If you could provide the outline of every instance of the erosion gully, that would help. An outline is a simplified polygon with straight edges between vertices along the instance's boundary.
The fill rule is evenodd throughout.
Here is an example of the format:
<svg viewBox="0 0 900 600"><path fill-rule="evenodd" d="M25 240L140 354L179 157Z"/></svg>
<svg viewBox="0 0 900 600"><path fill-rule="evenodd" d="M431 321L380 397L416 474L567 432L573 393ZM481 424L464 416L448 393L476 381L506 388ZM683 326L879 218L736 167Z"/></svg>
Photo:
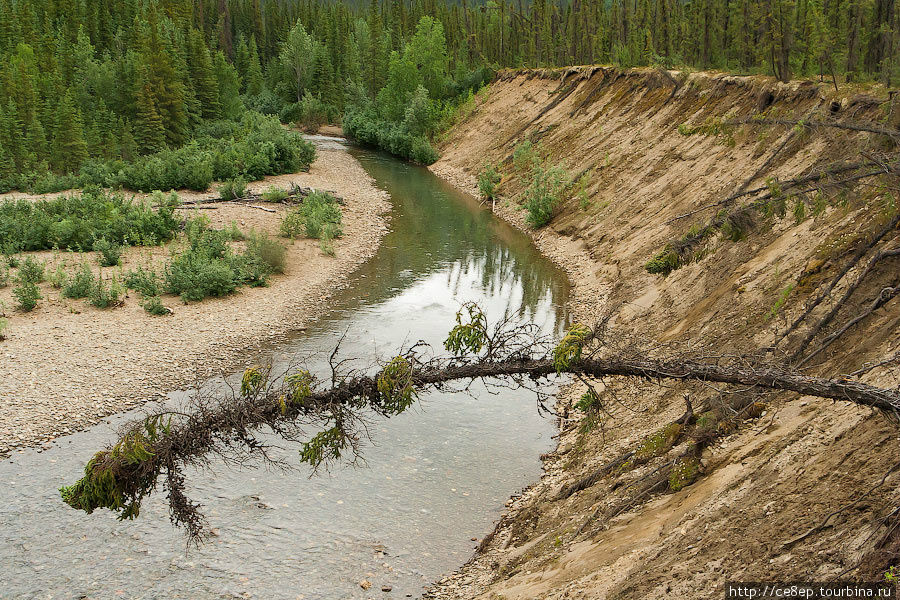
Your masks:
<svg viewBox="0 0 900 600"><path fill-rule="evenodd" d="M76 480L90 456L114 439L120 422L140 412L115 416L88 430L60 439L50 450L21 452L0 464L0 598L209 598L322 599L420 596L425 585L462 564L502 511L506 498L540 476L539 455L552 447L553 421L538 414L534 397L525 391L486 389L477 383L470 394L428 393L411 411L390 420L372 420L363 466L339 466L313 477L306 467L284 473L257 466L237 470L220 465L190 474L192 497L201 501L216 535L199 549L187 549L183 533L170 526L163 492L148 498L137 521L120 523L108 510L89 515L69 509L60 500L57 489ZM302 357L320 373L341 335L341 354L359 367L372 366L374 356L391 356L400 345L423 340L439 349L462 302L477 301L493 322L505 315L539 324L546 333L559 333L566 322L565 306L569 290L565 275L537 252L527 237L495 218L473 198L458 191L426 170L372 151L344 146L338 138L312 137L321 148L350 151L392 199L391 229L375 256L351 275L350 285L334 298L329 310L298 336L260 355L248 356L247 366L266 360L282 366ZM297 447L284 444L275 454L299 465ZM171 393L169 403L184 402L190 392ZM366 591L359 584L365 579L373 585Z"/></svg>

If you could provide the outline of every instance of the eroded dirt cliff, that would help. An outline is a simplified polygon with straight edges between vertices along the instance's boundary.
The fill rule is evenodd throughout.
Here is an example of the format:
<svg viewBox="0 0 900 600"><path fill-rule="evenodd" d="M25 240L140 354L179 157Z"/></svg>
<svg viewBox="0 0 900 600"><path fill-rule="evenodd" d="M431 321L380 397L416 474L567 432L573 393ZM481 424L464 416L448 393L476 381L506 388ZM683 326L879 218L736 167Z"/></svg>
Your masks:
<svg viewBox="0 0 900 600"><path fill-rule="evenodd" d="M575 285L574 318L588 325L609 317L602 343L611 350L661 355L677 353L717 360L792 364L815 376L853 376L883 387L896 388L900 377L897 361L870 368L899 351L900 300L890 301L900 281L900 256L872 262L878 252L897 248L898 139L877 131L898 129L900 99L878 89L840 89L818 82L775 83L768 79L711 74L586 67L552 71L505 72L475 101L471 114L451 131L434 171L470 190L486 161L498 165L502 176L495 211L525 229L523 202L530 175L515 167L514 152L528 139L547 164L563 165L571 182L584 177L581 195L570 185L549 226L533 232L537 244L567 269ZM900 431L893 417L851 404L748 389L611 380L596 383L603 404L590 431L575 404L586 389L580 382L569 386L560 398L561 432L558 450L546 457L544 478L516 500L469 564L430 592L439 598L719 598L725 581L877 579L895 559L894 514L900 504L900 474L891 470L897 461ZM699 461L672 476L691 448L699 449ZM875 304L879 306L828 344L828 338ZM824 287L847 269L827 295ZM818 296L824 299L800 320ZM853 178L882 169L878 176ZM830 322L817 327L836 308Z"/></svg>

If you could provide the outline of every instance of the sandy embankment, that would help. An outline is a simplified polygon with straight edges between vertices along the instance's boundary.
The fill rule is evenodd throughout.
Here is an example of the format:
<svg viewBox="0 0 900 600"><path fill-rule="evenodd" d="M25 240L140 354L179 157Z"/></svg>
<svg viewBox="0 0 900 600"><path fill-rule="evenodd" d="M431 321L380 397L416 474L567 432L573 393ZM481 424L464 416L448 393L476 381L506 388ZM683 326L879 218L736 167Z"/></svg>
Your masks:
<svg viewBox="0 0 900 600"><path fill-rule="evenodd" d="M373 254L387 230L386 217L389 207L386 193L378 189L359 163L344 151L320 150L310 172L276 176L248 185L252 191L260 191L271 185L287 188L290 183L333 191L343 198L343 238L334 241L335 258L322 254L317 240L299 240L288 244L286 274L273 277L268 288L242 288L232 296L185 305L176 297L163 297L164 304L175 311L168 317L151 317L140 307L138 294L130 292L122 308L98 310L83 300L67 300L48 284L41 285L44 298L31 314L13 310L12 285L0 290L0 300L9 320L6 340L0 343L0 455L51 440L94 423L101 418L185 387L209 375L243 367L259 348L282 339L328 308L329 295L345 286L348 274ZM285 207L275 204L276 214L237 204L216 204L216 210L196 211L210 218L214 227L236 222L241 231L254 229L276 234ZM131 248L123 257L122 273L150 261L158 263L169 253L167 248ZM48 263L48 274L59 260L68 260L70 270L82 259L78 255L39 253ZM205 198L210 194L185 193L183 199ZM103 269L105 279L119 271L119 267ZM98 268L92 252L85 254L96 272Z"/></svg>

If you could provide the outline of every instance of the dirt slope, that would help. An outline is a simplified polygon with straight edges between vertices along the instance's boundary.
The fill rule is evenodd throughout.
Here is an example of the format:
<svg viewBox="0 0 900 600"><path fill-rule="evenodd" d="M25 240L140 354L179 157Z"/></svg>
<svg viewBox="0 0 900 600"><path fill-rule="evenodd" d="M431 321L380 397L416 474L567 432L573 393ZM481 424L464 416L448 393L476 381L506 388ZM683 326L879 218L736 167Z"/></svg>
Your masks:
<svg viewBox="0 0 900 600"><path fill-rule="evenodd" d="M734 191L767 186L768 177L784 181L845 162L896 160L897 143L881 135L833 128L759 124L725 127L717 120L749 117L897 127L900 101L888 102L884 90L840 90L812 82L780 84L762 78L589 67L555 71L505 72L478 100L470 116L450 133L434 171L470 191L485 160L499 164L503 177L496 212L524 228L524 213L519 208L527 176L516 172L511 155L524 139L544 146L552 163L563 163L570 176L590 173L586 204L571 190L549 226L533 233L537 245L567 268L576 286L575 317L588 325L611 312L609 346L660 355L675 352L732 360L745 354L784 363L814 324L860 275L854 268L795 334L776 344L822 283L829 280L895 215L896 175L873 178L848 189L824 184L802 196L804 214L793 213L798 199L779 195L767 207L734 212L740 242L717 232L685 251L689 263L666 276L649 273L644 265L665 247L683 249L685 236L714 218L719 209L739 209L749 198L683 215L720 201ZM558 450L547 457L543 479L513 503L498 527L465 569L435 586L431 598L720 598L725 581L873 578L890 559L870 554L889 529L884 520L900 502L896 472L881 481L897 460L899 428L885 416L853 405L793 395L657 383L607 381L602 424L589 433L581 432L581 414L569 407L585 390L579 383L568 388L560 400L565 414ZM635 498L635 491L694 442L683 438L641 464L613 468L571 496L560 491L642 444L685 412L685 394L697 405L747 396L756 408L734 430L722 428L702 452L699 478L675 492L667 483ZM878 309L803 366L810 373L829 377L847 373L899 351L900 300ZM810 348L877 298L882 289L898 286L900 258L880 261ZM896 362L864 372L861 380L887 387L899 385L900 371ZM876 249L897 247L900 230L889 230ZM704 124L709 135L681 135L679 127L684 132Z"/></svg>

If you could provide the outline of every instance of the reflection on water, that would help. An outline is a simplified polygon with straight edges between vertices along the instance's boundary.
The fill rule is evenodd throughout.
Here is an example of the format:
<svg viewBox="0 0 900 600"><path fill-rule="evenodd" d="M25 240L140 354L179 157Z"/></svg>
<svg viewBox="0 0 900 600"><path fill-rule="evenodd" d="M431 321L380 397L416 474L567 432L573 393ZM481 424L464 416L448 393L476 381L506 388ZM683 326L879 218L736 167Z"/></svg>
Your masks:
<svg viewBox="0 0 900 600"><path fill-rule="evenodd" d="M508 495L539 476L539 454L551 447L553 424L538 416L530 395L503 390L492 394L477 385L472 395L429 393L408 414L372 424L373 443L365 447L365 468L342 467L313 479L306 470L286 474L259 469L231 470L219 467L192 475L193 497L201 501L217 535L210 544L185 554L184 539L168 523L164 496L151 496L137 522L118 523L108 511L89 516L64 508L55 489L74 480L91 453L112 438L118 419L67 438L47 453L26 452L0 465L0 597L73 598L367 598L382 594L381 585L391 585L393 597L417 596L425 584L466 561L472 550L471 538L486 534ZM565 319L563 307L568 291L563 275L535 252L527 239L489 216L471 199L454 191L427 171L372 152L352 150L393 199L392 229L375 257L352 276L351 285L332 302L332 310L300 336L266 356L281 364L296 355L309 356L319 371L338 338L345 333L344 354L358 359L358 366L370 365L374 355L390 355L402 343L422 339L438 348L462 302L479 301L492 321L506 314L538 323L548 332L559 331ZM277 453L296 465L297 447L283 447ZM367 593L358 585L364 578L374 585Z"/></svg>

